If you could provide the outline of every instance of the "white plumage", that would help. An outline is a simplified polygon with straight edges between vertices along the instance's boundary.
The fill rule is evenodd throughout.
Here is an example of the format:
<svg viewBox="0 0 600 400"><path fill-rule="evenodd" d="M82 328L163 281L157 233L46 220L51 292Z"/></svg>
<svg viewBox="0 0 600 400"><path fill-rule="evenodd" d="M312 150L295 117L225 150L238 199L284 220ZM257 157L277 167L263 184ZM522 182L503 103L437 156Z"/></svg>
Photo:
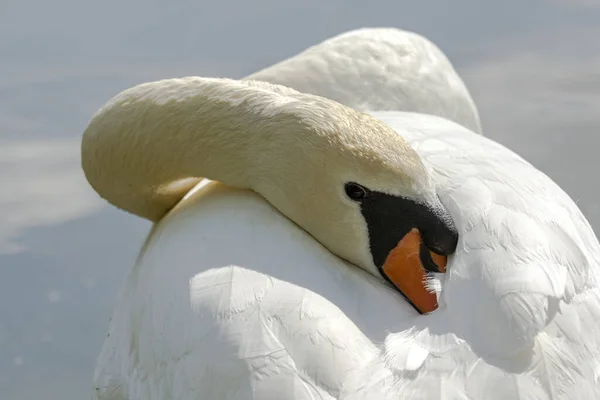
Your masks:
<svg viewBox="0 0 600 400"><path fill-rule="evenodd" d="M377 77L389 74L389 83L399 71L384 69L396 60L385 47L402 37L421 39L395 30L360 30L321 45L328 57L319 63L319 48L253 76L338 100L370 112L408 140L432 173L442 202L450 211L460 235L457 252L450 258L446 275L437 275L430 284L438 292L440 308L430 315L420 315L383 281L339 259L255 193L204 181L155 227L121 291L95 373L93 398L105 400L202 399L492 399L600 399L600 247L591 227L571 199L546 176L506 148L448 120L428 115L401 112L407 110L452 117L447 112L459 102L465 112L453 113L453 120L474 130L480 127L476 111L464 86L441 100L436 111L426 97L405 108L406 100L395 101ZM444 56L438 65L441 74L455 75ZM422 93L440 91L439 85L421 85ZM397 111L375 112L390 100ZM352 69L347 63L360 60L377 60ZM347 71L353 69L359 87L349 83ZM418 68L409 72L419 81Z"/></svg>
<svg viewBox="0 0 600 400"><path fill-rule="evenodd" d="M295 56L250 75L246 78L284 85L305 93L310 93L329 98L360 111L407 111L436 115L458 122L475 132L481 133L481 125L476 107L464 83L442 51L429 40L415 33L391 28L368 29L364 28L341 34L309 48Z"/></svg>
<svg viewBox="0 0 600 400"><path fill-rule="evenodd" d="M382 120L402 133L436 172L436 181L444 204L448 206L457 224L461 239L448 271L440 280L442 308L437 312L411 321L413 325L386 337L384 349L373 365L356 373L346 391L348 399L373 398L473 399L593 399L600 398L598 368L600 357L600 292L598 285L600 251L597 240L589 224L570 198L546 176L506 148L490 140L429 117L396 113L376 113Z"/></svg>

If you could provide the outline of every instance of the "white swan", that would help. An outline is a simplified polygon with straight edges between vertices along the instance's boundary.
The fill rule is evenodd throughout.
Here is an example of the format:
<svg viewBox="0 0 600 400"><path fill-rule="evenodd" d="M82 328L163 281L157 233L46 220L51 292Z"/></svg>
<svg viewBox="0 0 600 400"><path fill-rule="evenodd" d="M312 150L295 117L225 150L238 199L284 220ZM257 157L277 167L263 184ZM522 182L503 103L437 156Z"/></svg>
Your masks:
<svg viewBox="0 0 600 400"><path fill-rule="evenodd" d="M254 193L203 182L156 226L120 295L95 375L96 399L233 398L328 398L363 399L383 398L458 399L593 398L599 395L598 269L600 249L593 232L573 202L554 183L510 151L451 122L437 117L397 112L372 113L410 142L428 169L415 168L420 183L431 174L444 207L451 212L460 235L457 252L450 260L448 273L430 282L438 292L441 308L434 313L422 317L382 281L368 256L365 221L351 216L349 226L364 227L352 233L339 228L355 210L349 202L345 211L334 210L335 196L325 197L324 206L336 213L334 218L311 204L328 180L316 172L342 161L335 151L324 167L306 167L312 181L292 189L282 180L282 191L295 191L289 202L304 201L304 213L284 212L336 253L364 268L368 274L340 260ZM93 185L114 204L154 219L170 208L183 190L144 191L132 174L118 172L138 166L140 152L153 160L143 172L148 179L170 171L159 170L161 151L180 165L207 166L213 161L185 157L193 143L160 142L177 150L157 149L156 142L138 141L134 150L107 139L105 151L88 141L89 156L108 161L102 173L93 162L83 165ZM193 83L218 85L211 95L222 96L224 87L270 96L260 111L237 96L220 99L238 103L226 125L238 125L240 110L252 114L250 128L280 115L274 111L277 107L293 114L300 108L326 119L336 119L339 111L356 114L325 100L266 85L194 78L188 82L172 80L140 87L129 94L131 100L143 98L156 112L172 105L164 99L186 103L186 92L167 90L167 83L192 90ZM142 123L158 134L157 114L135 115L123 113L121 123ZM298 141L295 154L286 153L287 171L294 170L295 157L320 160ZM375 132L401 147L404 158L394 167L404 171L415 156L380 129ZM128 111L114 101L95 118L113 124L109 111ZM344 127L353 130L380 125L362 116L361 121ZM365 176L372 184L385 186L390 181L367 172ZM319 215L314 226L304 223L313 211ZM96 125L96 134L111 139L101 125ZM288 109L281 95L299 103ZM143 112L131 101L130 110ZM388 190L398 190L394 179ZM389 153L385 145L378 157ZM382 349L373 343L386 341ZM329 237L343 234L343 240ZM340 177L340 169L330 175Z"/></svg>

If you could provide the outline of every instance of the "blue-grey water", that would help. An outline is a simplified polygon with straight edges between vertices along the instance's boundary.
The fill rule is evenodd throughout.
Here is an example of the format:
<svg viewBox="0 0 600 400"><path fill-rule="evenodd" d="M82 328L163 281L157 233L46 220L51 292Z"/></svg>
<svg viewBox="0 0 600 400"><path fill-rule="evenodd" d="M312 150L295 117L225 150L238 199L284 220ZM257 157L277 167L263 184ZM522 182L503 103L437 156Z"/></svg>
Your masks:
<svg viewBox="0 0 600 400"><path fill-rule="evenodd" d="M98 3L76 0L2 0L0 12L0 400L52 399L71 400L89 398L92 372L119 284L131 265L150 224L104 205L87 185L79 168L78 148L80 135L94 111L117 92L142 81L189 75L241 77L342 31L365 26L394 26L416 31L432 39L447 53L470 88L481 112L485 133L512 148L556 180L573 197L596 229L600 226L600 205L598 200L600 92L600 3L596 0L526 0L489 1L473 0L408 1L302 0L177 1L107 0Z"/></svg>

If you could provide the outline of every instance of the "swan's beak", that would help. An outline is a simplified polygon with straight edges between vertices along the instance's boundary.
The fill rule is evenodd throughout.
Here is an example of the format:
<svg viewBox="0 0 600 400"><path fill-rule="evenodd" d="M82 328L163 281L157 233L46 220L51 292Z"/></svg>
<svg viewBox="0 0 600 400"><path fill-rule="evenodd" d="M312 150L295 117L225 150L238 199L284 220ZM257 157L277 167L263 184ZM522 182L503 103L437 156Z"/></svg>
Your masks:
<svg viewBox="0 0 600 400"><path fill-rule="evenodd" d="M427 288L426 282L427 278L427 272L446 272L447 257L431 252L424 244L420 232L414 227L403 237L395 248L390 252L381 269L386 278L396 287L419 312L423 314L435 311L438 307L437 296Z"/></svg>
<svg viewBox="0 0 600 400"><path fill-rule="evenodd" d="M459 235L451 215L437 198L430 198L426 201L420 202L405 198L374 191L370 191L367 197L361 201L361 211L366 222L369 236L370 252L374 263L382 276L395 286L414 307L417 311L423 314L434 311L437 307L437 295L429 291L427 282L428 272L445 272L446 257L456 251Z"/></svg>

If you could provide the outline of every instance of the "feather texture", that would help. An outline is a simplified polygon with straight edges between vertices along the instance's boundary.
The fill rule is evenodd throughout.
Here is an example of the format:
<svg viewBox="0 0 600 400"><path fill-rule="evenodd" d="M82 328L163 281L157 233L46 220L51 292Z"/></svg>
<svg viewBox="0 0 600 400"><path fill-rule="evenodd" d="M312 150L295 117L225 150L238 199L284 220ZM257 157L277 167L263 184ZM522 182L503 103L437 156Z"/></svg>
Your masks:
<svg viewBox="0 0 600 400"><path fill-rule="evenodd" d="M399 113L374 113L377 117L402 133L428 163L440 185L442 202L450 208L461 235L458 252L450 259L447 275L438 277L444 306L431 315L419 316L385 283L337 259L256 195L208 183L195 191L156 227L143 254L127 280L112 322L111 333L105 344L96 376L101 399L249 399L285 398L290 399L380 399L405 398L434 399L593 399L600 396L598 375L600 355L598 264L598 243L579 209L555 183L509 150L454 123L434 117Z"/></svg>
<svg viewBox="0 0 600 400"><path fill-rule="evenodd" d="M366 399L505 400L584 400L600 398L600 247L591 227L572 200L553 181L510 150L457 124L480 130L476 110L461 80L451 79L449 88L439 77L456 75L444 55L414 35L395 30L362 30L340 36L248 78L269 81L330 98L373 114L408 140L434 174L442 202L449 209L460 233L459 248L449 260L446 275L436 274L429 283L439 296L440 309L422 317L383 281L335 257L256 194L204 181L155 227L121 290L95 373L93 400L213 399ZM429 115L405 113L400 110L440 115L456 123Z"/></svg>

